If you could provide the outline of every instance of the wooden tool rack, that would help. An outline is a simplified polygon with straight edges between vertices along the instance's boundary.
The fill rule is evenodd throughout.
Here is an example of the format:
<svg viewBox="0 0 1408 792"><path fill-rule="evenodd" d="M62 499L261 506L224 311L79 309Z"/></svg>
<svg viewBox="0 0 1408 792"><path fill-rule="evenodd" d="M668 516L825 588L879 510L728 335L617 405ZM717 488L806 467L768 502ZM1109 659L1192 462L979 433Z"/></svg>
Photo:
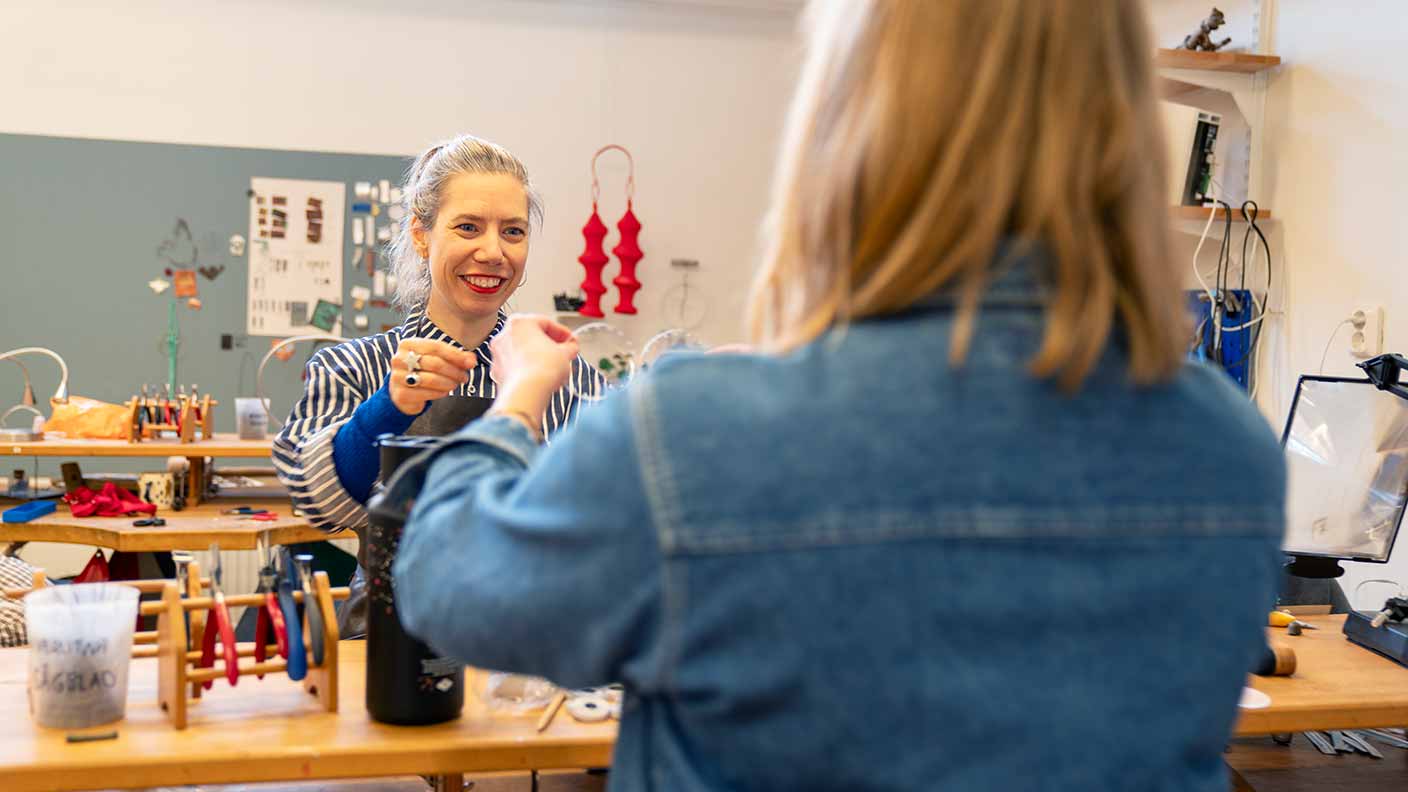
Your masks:
<svg viewBox="0 0 1408 792"><path fill-rule="evenodd" d="M197 439L210 440L214 435L213 409L219 402L206 395L196 399L186 394L180 394L173 398L162 398L134 396L127 402L128 417L124 426L127 441L134 443L162 437L164 432L176 433L179 443L191 443ZM174 412L175 420L151 420L145 416L152 414L161 415ZM199 427L199 439L195 436Z"/></svg>
<svg viewBox="0 0 1408 792"><path fill-rule="evenodd" d="M132 653L134 659L155 657L158 661L158 698L160 707L177 730L186 729L189 700L201 698L204 683L227 678L221 653L217 653L213 667L193 667L201 658L200 646L207 624L207 612L215 605L210 578L202 578L198 562L191 562L184 594L175 580L113 581L149 593L161 593L161 600L140 602L139 613L143 616L158 616L157 630L135 632ZM304 646L298 648L308 654L308 667L302 686L328 712L337 712L338 630L333 603L348 598L349 588L331 588L326 572L318 571L313 574L314 593L323 614L323 663L315 666L311 649L312 636L306 615L302 619ZM266 646L267 661L239 665L239 677L257 681L256 675L287 673L288 663L279 657L277 645ZM266 595L260 593L223 596L226 607L261 607ZM43 571L34 572L33 588L4 590L5 597L18 598L47 585ZM254 643L237 644L237 656L242 659L255 656ZM301 604L305 598L302 591L294 591L294 601Z"/></svg>

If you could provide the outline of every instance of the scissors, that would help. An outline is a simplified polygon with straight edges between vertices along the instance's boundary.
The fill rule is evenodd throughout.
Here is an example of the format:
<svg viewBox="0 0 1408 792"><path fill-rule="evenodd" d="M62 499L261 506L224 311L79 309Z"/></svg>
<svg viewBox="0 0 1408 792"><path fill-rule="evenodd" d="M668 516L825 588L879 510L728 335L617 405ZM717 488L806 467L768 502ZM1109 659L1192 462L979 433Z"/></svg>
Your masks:
<svg viewBox="0 0 1408 792"><path fill-rule="evenodd" d="M267 535L261 535L258 540L257 547L261 564L259 572L259 582L255 593L264 595L264 601L258 606L256 623L254 656L257 664L265 660L267 649L271 636L276 641L279 657L288 658L289 650L285 622L278 598L276 586L277 574L269 548ZM262 679L263 675L261 672L257 677Z"/></svg>
<svg viewBox="0 0 1408 792"><path fill-rule="evenodd" d="M220 584L222 569L218 544L212 544L210 548L212 567L211 579L214 603L211 610L219 632L227 678L232 686L236 685L239 676L238 655L233 628ZM212 667L214 662L215 630L208 625L204 633L200 667L205 668ZM208 679L204 684L205 689L210 689L214 683Z"/></svg>
<svg viewBox="0 0 1408 792"><path fill-rule="evenodd" d="M304 595L305 614L307 615L314 666L321 667L324 661L324 634L321 608L313 588L311 564L313 557L309 554L300 554L294 557L299 579Z"/></svg>
<svg viewBox="0 0 1408 792"><path fill-rule="evenodd" d="M276 575L278 600L286 631L288 652L287 657L289 678L295 681L301 680L307 675L307 656L304 649L301 622L293 595L294 586L297 576L293 568L291 557L287 548L280 548L279 558L281 569Z"/></svg>

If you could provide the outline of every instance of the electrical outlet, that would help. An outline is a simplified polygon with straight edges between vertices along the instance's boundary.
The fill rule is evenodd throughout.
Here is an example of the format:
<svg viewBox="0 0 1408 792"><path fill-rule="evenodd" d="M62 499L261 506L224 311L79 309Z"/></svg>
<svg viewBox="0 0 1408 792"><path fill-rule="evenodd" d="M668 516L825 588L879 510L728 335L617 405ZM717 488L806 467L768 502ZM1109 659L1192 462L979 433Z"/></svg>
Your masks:
<svg viewBox="0 0 1408 792"><path fill-rule="evenodd" d="M1356 309L1351 315L1352 333L1350 337L1350 352L1357 357L1366 359L1382 354L1384 331L1384 309L1380 306L1369 306Z"/></svg>

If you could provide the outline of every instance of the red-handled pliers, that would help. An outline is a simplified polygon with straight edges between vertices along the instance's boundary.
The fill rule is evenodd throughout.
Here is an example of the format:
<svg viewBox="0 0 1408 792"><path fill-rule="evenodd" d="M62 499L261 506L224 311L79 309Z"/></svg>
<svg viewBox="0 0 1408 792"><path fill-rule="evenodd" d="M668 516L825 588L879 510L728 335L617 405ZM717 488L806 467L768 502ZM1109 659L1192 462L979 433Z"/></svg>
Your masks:
<svg viewBox="0 0 1408 792"><path fill-rule="evenodd" d="M216 625L214 630L208 623L204 632L200 667L208 668L213 666L215 633L218 628L227 677L232 686L236 685L239 676L238 655L233 628L220 584L222 570L218 544L212 544L210 549L212 568L211 577L214 603L211 610ZM208 679L204 684L205 689L210 689L214 683Z"/></svg>
<svg viewBox="0 0 1408 792"><path fill-rule="evenodd" d="M269 548L267 535L260 535L257 546L261 561L258 587L256 593L262 593L266 598L257 611L255 635L255 661L261 663L265 660L268 644L271 637L276 641L278 656L288 659L288 642L283 613L277 595L277 574ZM263 673L256 675L262 679Z"/></svg>

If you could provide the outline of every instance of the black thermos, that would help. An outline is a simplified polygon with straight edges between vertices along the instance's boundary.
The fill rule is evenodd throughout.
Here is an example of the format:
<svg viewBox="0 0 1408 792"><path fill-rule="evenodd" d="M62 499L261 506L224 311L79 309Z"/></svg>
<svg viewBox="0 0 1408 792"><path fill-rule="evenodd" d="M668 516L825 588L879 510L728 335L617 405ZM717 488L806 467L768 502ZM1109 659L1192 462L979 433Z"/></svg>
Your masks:
<svg viewBox="0 0 1408 792"><path fill-rule="evenodd" d="M464 703L465 670L461 662L441 656L404 630L396 611L391 572L406 519L408 506L387 504L382 491L373 496L368 505L370 524L367 532L366 565L368 603L366 705L373 720L397 725L423 725L447 721L459 717ZM386 435L378 439L381 484L388 482L401 464L436 442L436 437L402 437Z"/></svg>

